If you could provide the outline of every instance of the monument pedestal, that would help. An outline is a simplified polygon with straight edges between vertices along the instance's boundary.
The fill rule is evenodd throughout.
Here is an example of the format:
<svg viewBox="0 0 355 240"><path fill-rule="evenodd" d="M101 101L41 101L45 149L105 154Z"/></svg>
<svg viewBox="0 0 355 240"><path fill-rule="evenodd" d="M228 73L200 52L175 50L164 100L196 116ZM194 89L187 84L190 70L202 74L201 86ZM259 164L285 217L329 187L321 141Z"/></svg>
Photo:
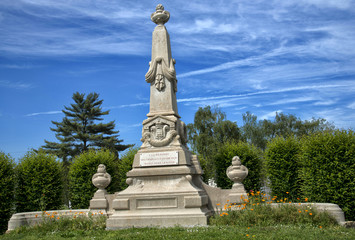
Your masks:
<svg viewBox="0 0 355 240"><path fill-rule="evenodd" d="M207 225L207 220L211 213L208 207L208 197L205 191L195 186L193 182L191 173L196 172L188 167L182 168L180 166L172 167L166 167L164 171L166 175L146 176L138 176L127 179L131 186L126 189L118 193L113 203L114 212L107 221L106 225L107 229L112 229L128 227L163 226L170 226L179 225L183 226L200 225ZM134 173L146 175L146 173L156 171L158 175L162 167L152 168L148 168L141 172L136 171L130 172L130 176ZM179 173L185 171L187 174L166 174L169 172L174 172L175 168Z"/></svg>

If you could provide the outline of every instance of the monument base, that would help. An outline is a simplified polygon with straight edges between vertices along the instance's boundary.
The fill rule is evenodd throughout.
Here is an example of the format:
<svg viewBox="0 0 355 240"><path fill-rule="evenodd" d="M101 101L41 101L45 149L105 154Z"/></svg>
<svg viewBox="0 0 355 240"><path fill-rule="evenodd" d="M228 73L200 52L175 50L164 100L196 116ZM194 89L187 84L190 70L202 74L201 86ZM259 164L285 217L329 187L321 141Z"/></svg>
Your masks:
<svg viewBox="0 0 355 240"><path fill-rule="evenodd" d="M141 211L139 214L133 214L132 212L125 214L122 212L121 216L112 216L107 220L106 225L106 230L113 230L122 228L139 227L152 227L156 226L161 227L186 226L207 226L208 222L208 218L205 216L198 213L195 216L191 211L182 214L179 210L174 211L158 211L154 214L151 212L143 214Z"/></svg>
<svg viewBox="0 0 355 240"><path fill-rule="evenodd" d="M205 191L195 186L190 175L169 175L165 176L141 176L132 178L128 188L118 193L112 203L113 213L108 219L106 223L107 229L114 229L130 227L163 226L170 226L179 225L184 226L207 225L208 218L212 213L208 206L208 197Z"/></svg>

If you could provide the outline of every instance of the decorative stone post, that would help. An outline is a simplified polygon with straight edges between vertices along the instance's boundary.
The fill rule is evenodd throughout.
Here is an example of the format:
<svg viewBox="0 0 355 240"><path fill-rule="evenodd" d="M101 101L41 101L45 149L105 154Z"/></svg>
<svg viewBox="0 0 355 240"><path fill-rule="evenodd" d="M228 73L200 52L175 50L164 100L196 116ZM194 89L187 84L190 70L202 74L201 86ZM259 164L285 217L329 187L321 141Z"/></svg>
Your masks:
<svg viewBox="0 0 355 240"><path fill-rule="evenodd" d="M111 183L111 176L106 171L106 166L102 164L101 163L98 167L97 173L94 174L92 178L92 182L94 186L98 188L98 189L95 193L93 198L90 202L90 210L99 211L106 213L106 208L107 210L108 204L105 196L107 192L105 188Z"/></svg>
<svg viewBox="0 0 355 240"><path fill-rule="evenodd" d="M243 184L242 183L242 182L246 177L248 174L248 170L245 166L241 164L240 158L238 156L234 156L232 160L232 165L227 168L226 173L229 179L233 181L234 183L231 190L230 191L229 198L230 202L240 202L241 200L242 195L243 197L244 198L248 198Z"/></svg>

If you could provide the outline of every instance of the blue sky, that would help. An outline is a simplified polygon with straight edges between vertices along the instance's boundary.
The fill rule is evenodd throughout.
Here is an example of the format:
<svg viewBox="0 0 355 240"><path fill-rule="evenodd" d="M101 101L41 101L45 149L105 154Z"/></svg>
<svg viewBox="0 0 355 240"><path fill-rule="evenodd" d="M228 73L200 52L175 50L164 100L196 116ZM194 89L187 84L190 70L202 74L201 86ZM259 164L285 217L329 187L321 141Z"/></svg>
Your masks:
<svg viewBox="0 0 355 240"><path fill-rule="evenodd" d="M110 109L110 114L105 117L105 121L115 120L117 129L125 143L140 145L141 124L149 110L149 87L144 78L149 66L151 46L151 35L155 25L149 18L158 3L162 3L172 16L166 26L170 34L173 56L176 60L178 87L177 93L179 113L187 124L191 122L197 109L206 105L218 105L227 114L227 118L242 125L242 114L249 111L258 116L258 119L273 119L276 111L288 114L295 114L303 120L322 117L332 122L339 128L355 128L355 2L350 0L258 0L220 1L216 0L190 1L175 1L31 0L0 0L0 149L17 159L23 156L28 149L41 147L45 140L55 141L51 120L60 121L63 117L61 110L72 103L72 94L77 91L81 93L97 92L103 100L103 109Z"/></svg>

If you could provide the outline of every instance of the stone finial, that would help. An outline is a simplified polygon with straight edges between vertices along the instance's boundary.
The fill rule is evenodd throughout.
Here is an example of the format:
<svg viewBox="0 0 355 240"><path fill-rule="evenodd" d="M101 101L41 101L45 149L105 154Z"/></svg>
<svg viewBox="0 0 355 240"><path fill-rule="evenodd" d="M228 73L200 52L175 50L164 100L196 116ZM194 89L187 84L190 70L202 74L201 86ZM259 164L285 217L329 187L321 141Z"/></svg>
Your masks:
<svg viewBox="0 0 355 240"><path fill-rule="evenodd" d="M170 17L170 13L169 12L164 10L164 8L162 4L158 4L155 12L151 14L151 20L158 25L163 25L168 21Z"/></svg>
<svg viewBox="0 0 355 240"><path fill-rule="evenodd" d="M238 189L243 190L245 191L242 182L246 177L248 174L248 169L243 165L241 165L240 157L236 156L232 158L232 165L227 168L226 173L229 179L231 179L234 183L232 188L234 189Z"/></svg>
<svg viewBox="0 0 355 240"><path fill-rule="evenodd" d="M106 214L108 206L108 201L107 203L106 196L107 192L105 188L110 184L111 180L111 176L106 171L106 167L104 164L100 164L98 167L97 171L98 172L93 175L92 180L93 185L98 188L93 197L90 201L90 211L99 211L102 213Z"/></svg>
<svg viewBox="0 0 355 240"><path fill-rule="evenodd" d="M100 164L98 167L97 173L96 173L93 175L92 180L93 185L99 189L98 192L101 191L105 191L105 188L110 184L111 180L111 176L106 171L106 167L104 164Z"/></svg>

